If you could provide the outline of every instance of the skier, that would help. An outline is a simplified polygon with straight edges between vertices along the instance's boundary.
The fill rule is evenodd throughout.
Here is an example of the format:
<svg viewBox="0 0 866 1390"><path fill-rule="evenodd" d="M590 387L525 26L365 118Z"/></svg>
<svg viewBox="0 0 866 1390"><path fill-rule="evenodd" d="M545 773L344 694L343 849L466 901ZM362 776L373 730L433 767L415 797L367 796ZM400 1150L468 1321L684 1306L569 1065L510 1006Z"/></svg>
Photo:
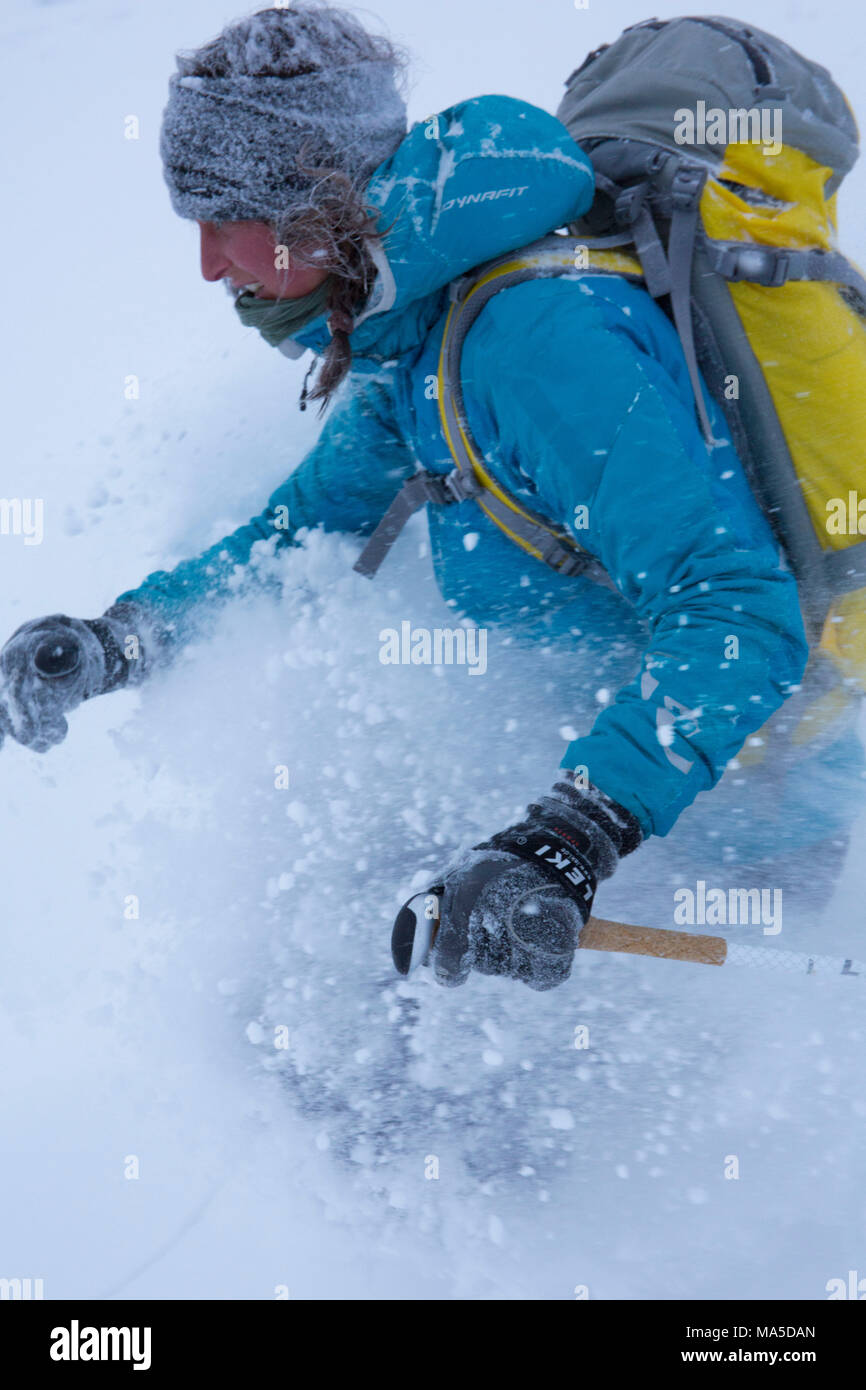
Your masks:
<svg viewBox="0 0 866 1390"><path fill-rule="evenodd" d="M452 612L517 628L542 614L547 642L575 643L574 630L634 644L636 673L567 751L552 787L528 807L525 817L452 863L435 885L441 921L431 963L441 984L460 984L472 968L547 989L569 976L578 931L589 916L597 885L649 836L666 836L700 792L710 792L743 745L799 687L809 655L795 582L747 482L721 411L705 400L717 448L708 450L698 423L683 350L670 320L641 287L622 277L531 279L492 299L466 337L462 353L467 412L490 472L513 495L565 532L588 510L592 523L578 538L610 578L607 587L530 562L470 497L428 510L436 577ZM232 575L259 541L281 547L312 526L370 538L398 491L420 468L443 479L453 467L431 390L453 281L482 262L533 241L577 219L593 202L593 166L557 118L521 100L497 94L466 100L407 130L400 84L403 55L344 11L310 2L261 12L227 26L215 40L178 58L162 127L161 152L174 210L200 225L202 275L231 286L238 318L291 358L311 348L321 363L314 387L301 400L336 401L316 444L259 515L198 557L149 577L93 621L54 615L23 624L2 649L2 728L22 744L43 752L66 736L68 713L85 700L143 680L194 634L204 612L232 594ZM838 797L839 822L811 823L810 875L817 881L843 839L851 807ZM861 769L847 724L822 755L824 768L843 764L848 791ZM743 834L754 861L769 860L774 842L759 846L753 818ZM772 795L777 766L765 767L751 801ZM732 633L739 641L740 660L724 659Z"/></svg>

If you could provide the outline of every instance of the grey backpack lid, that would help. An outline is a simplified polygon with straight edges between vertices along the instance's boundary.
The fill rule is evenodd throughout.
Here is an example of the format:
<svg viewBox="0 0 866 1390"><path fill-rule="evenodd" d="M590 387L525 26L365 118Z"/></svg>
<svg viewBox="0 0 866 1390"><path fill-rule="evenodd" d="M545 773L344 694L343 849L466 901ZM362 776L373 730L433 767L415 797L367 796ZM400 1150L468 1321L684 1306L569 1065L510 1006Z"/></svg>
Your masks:
<svg viewBox="0 0 866 1390"><path fill-rule="evenodd" d="M615 42L596 51L567 80L565 93L556 114L577 142L590 144L604 137L650 143L684 155L686 147L674 142L675 111L695 107L698 101L725 110L770 107L781 109L783 140L834 171L827 190L832 193L856 161L859 152L857 125L844 95L825 68L803 57L782 41L753 26L725 17L708 16L648 21L627 29ZM716 166L724 158L724 145L688 147L692 156Z"/></svg>

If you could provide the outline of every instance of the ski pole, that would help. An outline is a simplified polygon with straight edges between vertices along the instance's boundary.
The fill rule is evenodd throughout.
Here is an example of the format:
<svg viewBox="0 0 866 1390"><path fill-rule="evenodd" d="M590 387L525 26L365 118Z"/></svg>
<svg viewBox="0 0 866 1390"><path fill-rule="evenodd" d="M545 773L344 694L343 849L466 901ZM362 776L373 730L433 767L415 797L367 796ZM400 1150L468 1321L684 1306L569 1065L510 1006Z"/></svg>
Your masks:
<svg viewBox="0 0 866 1390"><path fill-rule="evenodd" d="M578 948L632 954L718 966L729 965L805 974L842 975L866 978L866 963L849 958L732 943L724 937L636 925L591 916L578 935ZM407 902L398 914L392 934L392 957L398 973L407 977L426 962L438 928L438 897L435 893L417 894Z"/></svg>
<svg viewBox="0 0 866 1390"><path fill-rule="evenodd" d="M761 947L731 942L725 937L632 925L611 920L590 917L578 936L578 948L630 953L714 965L730 965L807 974L866 976L866 964L850 958L797 952L771 947Z"/></svg>

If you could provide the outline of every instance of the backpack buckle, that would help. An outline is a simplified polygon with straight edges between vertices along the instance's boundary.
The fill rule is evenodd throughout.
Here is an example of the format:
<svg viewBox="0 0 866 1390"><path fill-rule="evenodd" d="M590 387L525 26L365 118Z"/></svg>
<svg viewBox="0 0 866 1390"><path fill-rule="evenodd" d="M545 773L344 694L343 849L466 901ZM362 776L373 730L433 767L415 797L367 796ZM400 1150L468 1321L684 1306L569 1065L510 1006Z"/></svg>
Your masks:
<svg viewBox="0 0 866 1390"><path fill-rule="evenodd" d="M448 294L449 302L454 303L458 303L463 300L474 278L474 272L469 272L459 276L450 282L448 289Z"/></svg>
<svg viewBox="0 0 866 1390"><path fill-rule="evenodd" d="M699 198L707 178L707 171L700 167L692 165L680 165L673 177L671 185L671 202L674 210L689 210Z"/></svg>
<svg viewBox="0 0 866 1390"><path fill-rule="evenodd" d="M614 216L617 224L623 226L631 226L637 219L646 201L647 185L642 182L620 192L614 201Z"/></svg>
<svg viewBox="0 0 866 1390"><path fill-rule="evenodd" d="M441 480L444 490L451 494L451 498L443 499L461 502L476 497L483 491L483 486L476 477L474 473L465 473L455 468Z"/></svg>
<svg viewBox="0 0 866 1390"><path fill-rule="evenodd" d="M568 552L564 554L560 553L565 547L551 547L550 554L543 557L548 564L552 563L557 573L567 577L573 577L581 575L587 568L592 557L587 556L586 552L577 550Z"/></svg>
<svg viewBox="0 0 866 1390"><path fill-rule="evenodd" d="M789 271L789 256L783 249L748 246L727 246L717 254L715 269L727 280L735 283L744 281L770 287L779 287L787 282Z"/></svg>

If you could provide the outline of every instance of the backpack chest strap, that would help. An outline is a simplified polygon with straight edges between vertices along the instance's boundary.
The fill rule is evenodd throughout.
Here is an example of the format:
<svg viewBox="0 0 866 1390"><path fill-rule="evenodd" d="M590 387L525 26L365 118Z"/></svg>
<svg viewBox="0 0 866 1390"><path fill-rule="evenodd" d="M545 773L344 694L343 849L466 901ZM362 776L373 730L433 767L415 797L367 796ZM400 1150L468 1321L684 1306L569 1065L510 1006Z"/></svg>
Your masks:
<svg viewBox="0 0 866 1390"><path fill-rule="evenodd" d="M714 240L701 233L698 242L712 269L728 281L735 283L744 281L775 288L794 281L809 282L822 281L837 284L857 291L866 303L866 279L843 254L818 248L795 249L742 242Z"/></svg>
<svg viewBox="0 0 866 1390"><path fill-rule="evenodd" d="M364 576L372 578L377 572L397 538L412 515L426 504L444 505L474 497L481 488L472 477L464 478L456 469L446 475L434 474L426 470L419 470L402 486L364 547L352 569Z"/></svg>

